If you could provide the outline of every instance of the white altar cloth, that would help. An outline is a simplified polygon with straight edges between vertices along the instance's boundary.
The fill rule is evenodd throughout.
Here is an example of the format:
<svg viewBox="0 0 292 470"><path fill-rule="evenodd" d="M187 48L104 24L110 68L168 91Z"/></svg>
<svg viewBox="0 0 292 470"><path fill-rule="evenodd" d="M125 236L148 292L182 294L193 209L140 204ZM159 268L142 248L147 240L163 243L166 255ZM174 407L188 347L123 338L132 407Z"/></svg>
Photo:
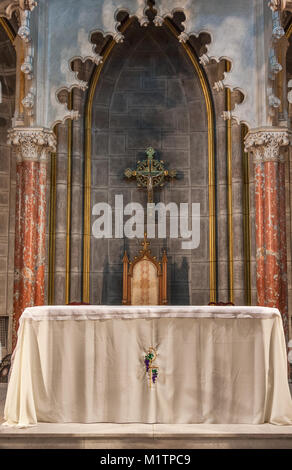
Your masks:
<svg viewBox="0 0 292 470"><path fill-rule="evenodd" d="M281 317L277 309L260 307L142 306L45 306L28 308L21 315L17 344L13 357L4 414L7 425L27 426L42 422L75 422L84 423L103 422L126 423L132 422L147 423L235 423L258 424L268 422L281 425L292 424L292 404L287 377L287 356ZM157 355L155 362L159 372L156 382L151 388L144 361L149 347L155 348Z"/></svg>

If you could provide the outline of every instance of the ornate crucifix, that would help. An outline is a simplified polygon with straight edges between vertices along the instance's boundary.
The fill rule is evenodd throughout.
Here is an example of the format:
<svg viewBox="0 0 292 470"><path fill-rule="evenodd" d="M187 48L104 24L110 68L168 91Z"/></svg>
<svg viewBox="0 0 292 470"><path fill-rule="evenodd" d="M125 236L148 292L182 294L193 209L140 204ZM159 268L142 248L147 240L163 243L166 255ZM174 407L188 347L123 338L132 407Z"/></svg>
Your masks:
<svg viewBox="0 0 292 470"><path fill-rule="evenodd" d="M166 179L175 178L177 175L177 170L174 169L170 170L165 169L163 160L158 160L154 158L155 152L153 148L149 147L146 151L147 159L137 162L136 170L132 170L128 168L124 171L124 175L128 178L135 178L137 182L137 186L147 188L148 198L148 202L151 203L153 202L153 189L156 187L161 187L165 185Z"/></svg>

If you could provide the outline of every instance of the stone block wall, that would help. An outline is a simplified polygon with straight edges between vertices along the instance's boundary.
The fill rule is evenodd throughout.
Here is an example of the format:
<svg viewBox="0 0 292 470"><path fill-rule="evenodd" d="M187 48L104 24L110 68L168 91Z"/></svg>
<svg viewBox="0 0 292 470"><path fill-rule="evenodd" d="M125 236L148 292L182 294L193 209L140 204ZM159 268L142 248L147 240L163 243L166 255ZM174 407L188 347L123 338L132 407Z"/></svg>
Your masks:
<svg viewBox="0 0 292 470"><path fill-rule="evenodd" d="M177 168L181 178L166 184L162 191L155 191L155 201L181 203L198 202L201 206L201 241L199 247L193 250L182 249L180 239L151 239L151 247L154 254L161 257L162 248L166 248L169 262L169 282L170 304L207 304L209 300L209 252L208 241L209 225L208 202L208 150L206 109L200 84L191 64L178 42L165 27L157 28L150 26L145 31L135 24L127 30L124 43L115 47L102 72L96 91L93 110L92 177L92 206L98 202L114 203L115 194L123 194L124 206L129 202L141 202L145 208L147 193L138 189L136 183L123 179L123 171L127 168L135 168L137 160L146 159L145 148L153 146L159 158L164 160L169 168ZM99 240L91 237L91 303L121 303L122 293L122 259L124 247L132 257L138 254L139 244L138 240ZM97 218L93 216L92 223Z"/></svg>
<svg viewBox="0 0 292 470"><path fill-rule="evenodd" d="M129 202L139 202L145 207L147 196L145 191L138 189L136 183L125 179L122 174L126 168L135 168L137 160L145 158L145 149L150 145L154 147L159 158L164 160L168 168L177 168L181 177L166 184L162 191L155 191L155 202L199 202L201 211L200 246L192 250L182 250L180 239L151 239L151 247L154 255L161 256L162 249L167 249L169 302L173 304L207 304L209 300L209 217L208 143L206 107L199 80L188 57L179 43L165 27L157 28L150 26L145 29L134 22L128 29L123 43L116 45L103 67L97 86L92 108L91 209L97 202L109 202L114 208L115 194L123 195L124 206ZM122 296L122 258L125 248L131 259L139 253L141 239L97 239L91 236L90 265L90 303L95 304L120 304ZM74 108L79 110L81 118L73 123L72 184L72 201L70 291L70 301L80 301L82 297L83 201L84 137L84 119L86 95L74 89ZM217 206L217 220L218 300L228 302L228 238L226 124L222 117L225 106L225 91L219 93L213 92L215 113L217 157L216 164ZM237 305L245 303L243 214L243 171L240 127L233 122L232 129L232 180L234 299ZM68 127L67 123L59 127L57 162L57 190L55 276L55 303L62 305L65 301L67 180ZM256 304L255 277L255 265L253 187L253 168L250 164L250 212L252 255L251 259L252 285L252 303ZM223 74L225 65L223 60L219 65L211 62L205 69L211 87ZM92 67L91 62L82 73L89 77ZM91 226L97 217L91 216Z"/></svg>
<svg viewBox="0 0 292 470"><path fill-rule="evenodd" d="M204 68L206 72L210 85L213 89L213 97L216 119L216 144L217 148L216 171L217 197L217 241L218 245L217 254L218 276L217 281L218 301L226 302L230 301L229 292L229 255L228 250L230 242L228 238L228 208L227 151L227 123L221 115L226 108L226 91L216 92L213 87L214 83L221 79L226 69L225 60L218 63L212 62ZM231 141L232 157L231 161L232 183L231 187L232 195L232 219L233 237L231 242L233 249L233 293L235 305L246 305L245 269L244 224L244 218L245 210L243 200L244 187L243 150L241 128L236 122L232 120L231 131ZM249 166L249 210L251 255L250 264L251 286L251 304L256 306L256 280L255 261L254 192L253 169L251 160ZM231 108L235 102L241 98L232 92L231 101Z"/></svg>

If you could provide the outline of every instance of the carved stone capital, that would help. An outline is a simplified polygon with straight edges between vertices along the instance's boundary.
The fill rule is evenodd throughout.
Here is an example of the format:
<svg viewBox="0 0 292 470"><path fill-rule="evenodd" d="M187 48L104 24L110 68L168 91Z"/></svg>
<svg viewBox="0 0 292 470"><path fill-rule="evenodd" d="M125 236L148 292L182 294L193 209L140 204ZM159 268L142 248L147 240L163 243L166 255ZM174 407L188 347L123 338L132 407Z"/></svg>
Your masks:
<svg viewBox="0 0 292 470"><path fill-rule="evenodd" d="M19 4L21 9L25 10L29 10L32 11L37 5L37 1L33 0L19 0Z"/></svg>
<svg viewBox="0 0 292 470"><path fill-rule="evenodd" d="M28 76L29 80L30 79L32 78L33 66L33 60L32 56L28 55L27 55L22 65L21 66L21 71Z"/></svg>
<svg viewBox="0 0 292 470"><path fill-rule="evenodd" d="M149 20L147 16L143 16L138 20L140 25L140 26L145 27L147 27L149 24Z"/></svg>
<svg viewBox="0 0 292 470"><path fill-rule="evenodd" d="M257 129L254 129L249 132L245 138L245 150L253 153L254 163L267 162L271 161L276 162L284 162L284 157L280 152L281 147L288 146L290 143L290 133L288 129L282 128L261 128Z"/></svg>
<svg viewBox="0 0 292 470"><path fill-rule="evenodd" d="M158 15L156 15L153 21L153 22L156 27L160 27L162 26L164 22L164 18Z"/></svg>
<svg viewBox="0 0 292 470"><path fill-rule="evenodd" d="M122 33L118 32L116 32L113 37L113 40L117 43L122 43L124 40L124 35Z"/></svg>
<svg viewBox="0 0 292 470"><path fill-rule="evenodd" d="M276 75L281 71L282 71L282 67L280 63L279 65L277 58L274 48L271 48L270 51L269 62L270 60L270 77L273 81L274 80Z"/></svg>
<svg viewBox="0 0 292 470"><path fill-rule="evenodd" d="M268 96L268 98L269 106L273 108L278 108L280 105L281 104L281 100L277 97L271 92Z"/></svg>
<svg viewBox="0 0 292 470"><path fill-rule="evenodd" d="M16 147L17 151L17 162L28 161L46 162L48 158L49 152L56 152L56 138L54 133L50 129L38 128L32 128L16 127L8 130L8 143Z"/></svg>
<svg viewBox="0 0 292 470"><path fill-rule="evenodd" d="M221 80L214 82L214 84L213 89L218 92L220 92L224 90L225 86L223 81Z"/></svg>
<svg viewBox="0 0 292 470"><path fill-rule="evenodd" d="M270 0L268 4L270 8L272 11L276 11L279 10L279 9L281 5L281 0Z"/></svg>
<svg viewBox="0 0 292 470"><path fill-rule="evenodd" d="M282 10L292 11L292 0L270 0L269 3L269 7L270 7L272 11L284 11Z"/></svg>
<svg viewBox="0 0 292 470"><path fill-rule="evenodd" d="M21 24L21 25L18 31L18 34L25 43L29 43L31 40L30 20L30 16L31 14L30 10L21 10L20 14Z"/></svg>
<svg viewBox="0 0 292 470"><path fill-rule="evenodd" d="M5 16L3 17L11 18L12 15L15 10L19 9L23 11L26 10L32 11L38 3L34 0L0 0L0 16Z"/></svg>
<svg viewBox="0 0 292 470"><path fill-rule="evenodd" d="M178 37L180 43L186 43L189 39L189 35L187 33L183 32L182 31Z"/></svg>
<svg viewBox="0 0 292 470"><path fill-rule="evenodd" d="M206 54L202 54L199 59L199 62L204 66L208 65L210 63L210 59L208 55Z"/></svg>
<svg viewBox="0 0 292 470"><path fill-rule="evenodd" d="M231 120L234 118L236 121L236 117L234 115L233 111L228 111L224 110L221 115L221 117L222 117L224 121Z"/></svg>
<svg viewBox="0 0 292 470"><path fill-rule="evenodd" d="M273 41L277 41L282 38L285 34L284 28L282 27L281 20L281 13L278 11L273 11L272 14L272 35Z"/></svg>

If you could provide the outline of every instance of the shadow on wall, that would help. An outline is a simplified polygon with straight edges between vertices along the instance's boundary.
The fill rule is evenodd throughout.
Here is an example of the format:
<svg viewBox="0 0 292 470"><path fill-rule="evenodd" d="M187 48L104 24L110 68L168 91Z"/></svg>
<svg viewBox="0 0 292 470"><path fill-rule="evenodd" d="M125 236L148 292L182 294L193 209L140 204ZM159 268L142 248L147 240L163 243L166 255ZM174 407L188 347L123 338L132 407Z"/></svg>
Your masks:
<svg viewBox="0 0 292 470"><path fill-rule="evenodd" d="M122 299L122 285L123 277L120 265L117 270L114 265L109 265L108 261L104 262L103 275L102 287L101 300L101 305L121 305Z"/></svg>
<svg viewBox="0 0 292 470"><path fill-rule="evenodd" d="M102 305L106 305L108 300L107 296L108 288L108 277L107 275L109 267L109 263L107 261L104 265L103 274L102 290L101 299L101 303Z"/></svg>
<svg viewBox="0 0 292 470"><path fill-rule="evenodd" d="M182 261L179 267L178 263L174 262L171 266L171 283L172 288L171 288L169 293L170 305L190 305L190 300L189 277L189 263L186 257L183 257ZM179 282L176 281L179 280Z"/></svg>

